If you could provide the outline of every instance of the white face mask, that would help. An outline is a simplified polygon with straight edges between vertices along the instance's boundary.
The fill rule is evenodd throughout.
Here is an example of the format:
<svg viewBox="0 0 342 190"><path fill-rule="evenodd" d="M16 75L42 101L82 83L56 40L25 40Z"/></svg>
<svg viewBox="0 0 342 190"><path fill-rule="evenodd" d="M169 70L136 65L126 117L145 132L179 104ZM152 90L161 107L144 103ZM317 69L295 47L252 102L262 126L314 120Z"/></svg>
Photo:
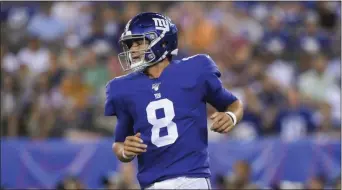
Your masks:
<svg viewBox="0 0 342 190"><path fill-rule="evenodd" d="M133 70L133 71L142 70L151 65L152 65L152 60L154 60L155 56L151 50L148 42L145 37L145 35L138 35L134 36L131 36L127 37L122 40L120 40L120 44L123 49L123 52L118 55L120 63L124 71L128 71Z"/></svg>

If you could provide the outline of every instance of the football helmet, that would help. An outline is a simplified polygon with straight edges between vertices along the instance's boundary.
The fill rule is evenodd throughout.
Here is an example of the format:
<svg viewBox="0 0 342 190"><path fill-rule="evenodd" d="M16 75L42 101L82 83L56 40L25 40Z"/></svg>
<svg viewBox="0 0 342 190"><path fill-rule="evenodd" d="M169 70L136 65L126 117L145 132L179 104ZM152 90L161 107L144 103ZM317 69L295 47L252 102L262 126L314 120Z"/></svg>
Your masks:
<svg viewBox="0 0 342 190"><path fill-rule="evenodd" d="M122 34L119 41L120 45L124 51L118 54L119 61L124 71L141 71L148 67L160 62L169 56L177 55L178 51L177 47L178 45L178 38L177 36L178 30L175 24L167 17L158 13L147 12L139 14L134 17L127 23L123 33ZM133 42L138 42L139 47L144 47L138 49L132 48Z"/></svg>

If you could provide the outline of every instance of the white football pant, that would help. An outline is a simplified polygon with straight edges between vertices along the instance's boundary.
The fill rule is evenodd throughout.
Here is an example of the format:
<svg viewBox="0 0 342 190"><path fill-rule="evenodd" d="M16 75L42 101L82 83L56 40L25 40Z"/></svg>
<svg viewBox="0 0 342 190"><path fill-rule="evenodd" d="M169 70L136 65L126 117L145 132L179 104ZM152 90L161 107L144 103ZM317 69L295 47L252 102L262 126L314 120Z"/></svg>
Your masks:
<svg viewBox="0 0 342 190"><path fill-rule="evenodd" d="M146 189L211 189L210 180L206 178L199 178L181 177L177 177L179 178L175 178L166 180L159 182L157 182L147 187Z"/></svg>

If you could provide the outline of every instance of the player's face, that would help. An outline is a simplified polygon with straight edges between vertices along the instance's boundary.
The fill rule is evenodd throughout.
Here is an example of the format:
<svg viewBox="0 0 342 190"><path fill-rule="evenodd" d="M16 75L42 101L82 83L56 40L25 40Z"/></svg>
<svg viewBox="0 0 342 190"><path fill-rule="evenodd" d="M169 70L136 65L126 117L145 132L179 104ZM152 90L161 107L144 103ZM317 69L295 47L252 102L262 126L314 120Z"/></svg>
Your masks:
<svg viewBox="0 0 342 190"><path fill-rule="evenodd" d="M123 49L123 52L118 55L120 63L124 70L139 70L139 68L143 68L148 62L149 59L150 61L153 57L154 58L149 47L150 42L146 39L144 35L139 35L141 36L135 36L124 39L119 42L122 44L120 44Z"/></svg>
<svg viewBox="0 0 342 190"><path fill-rule="evenodd" d="M142 40L137 40L133 41L131 46L130 49L132 62L135 63L141 61L143 59L144 59L145 54L145 50L149 47L148 46L147 40L146 40L140 39Z"/></svg>

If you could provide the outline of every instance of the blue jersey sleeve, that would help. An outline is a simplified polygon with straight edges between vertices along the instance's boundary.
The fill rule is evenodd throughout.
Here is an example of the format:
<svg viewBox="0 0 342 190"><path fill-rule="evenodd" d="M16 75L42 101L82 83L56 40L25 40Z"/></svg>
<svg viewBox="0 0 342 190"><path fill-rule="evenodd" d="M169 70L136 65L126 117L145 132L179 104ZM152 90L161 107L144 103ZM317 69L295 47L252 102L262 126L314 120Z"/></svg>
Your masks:
<svg viewBox="0 0 342 190"><path fill-rule="evenodd" d="M117 123L115 129L115 142L124 142L125 138L134 134L133 127L133 121L129 113L124 109L124 105L121 103L119 98L115 98L115 93L113 88L112 87L112 81L107 84L106 89L106 95L105 108L104 112L105 116L117 116Z"/></svg>
<svg viewBox="0 0 342 190"><path fill-rule="evenodd" d="M216 65L214 61L207 55L202 55L202 58L203 72L201 77L203 77L205 85L205 100L209 103L219 111L221 112L225 111L228 106L237 100L236 96L235 96L226 89L224 88L220 79L221 74Z"/></svg>
<svg viewBox="0 0 342 190"><path fill-rule="evenodd" d="M119 110L117 113L117 122L115 130L115 142L124 142L126 137L128 136L132 136L134 135L133 124L133 120L130 115L123 110Z"/></svg>
<svg viewBox="0 0 342 190"><path fill-rule="evenodd" d="M107 83L106 88L106 97L104 111L104 115L107 116L112 116L116 115L115 108L114 99L112 90L111 85L111 81Z"/></svg>

